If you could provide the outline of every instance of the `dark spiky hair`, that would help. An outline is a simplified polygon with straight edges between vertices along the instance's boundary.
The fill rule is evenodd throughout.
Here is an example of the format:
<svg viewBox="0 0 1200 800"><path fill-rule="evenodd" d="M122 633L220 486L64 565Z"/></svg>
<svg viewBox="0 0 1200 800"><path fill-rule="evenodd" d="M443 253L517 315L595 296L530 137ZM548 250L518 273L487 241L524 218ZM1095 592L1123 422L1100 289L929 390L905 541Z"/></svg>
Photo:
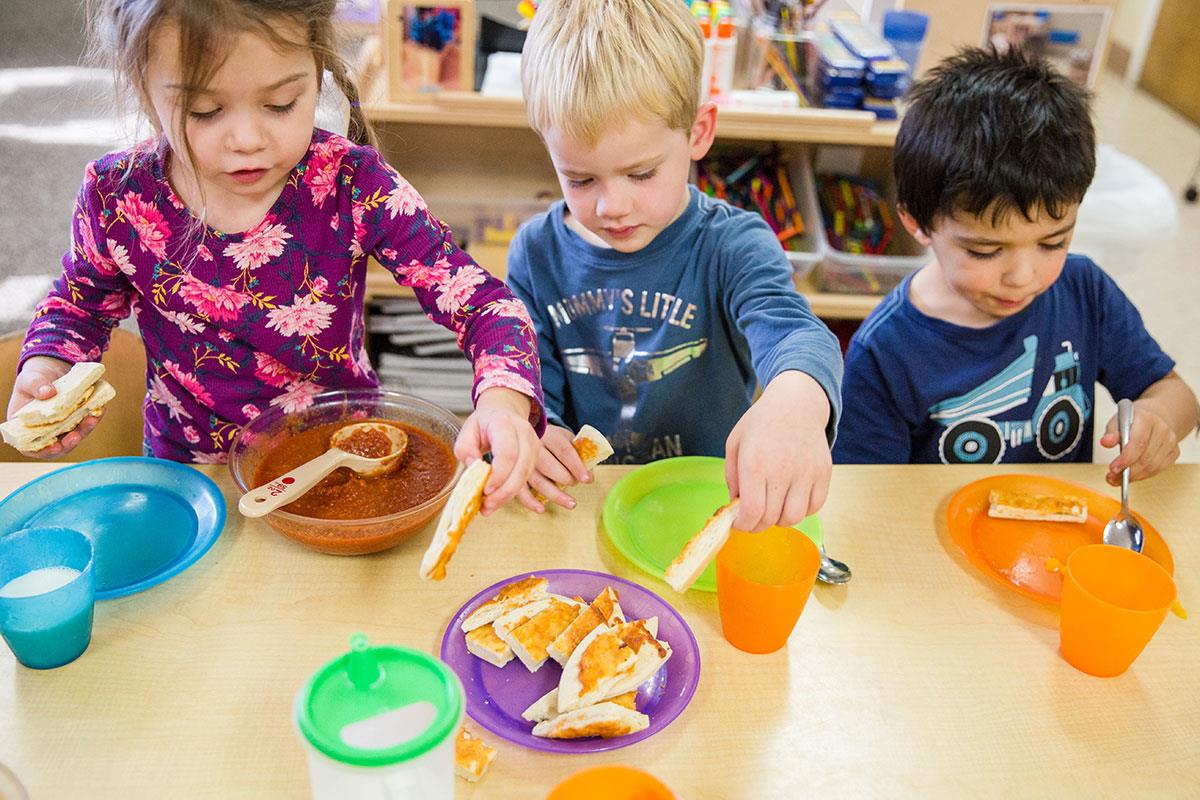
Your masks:
<svg viewBox="0 0 1200 800"><path fill-rule="evenodd" d="M1042 211L1059 220L1081 201L1095 171L1095 135L1090 116L1089 94L1042 59L1032 58L1013 48L1002 54L992 49L968 48L941 62L909 90L909 105L897 136L895 156L898 201L925 231L931 231L939 217L950 217L960 210L977 217L990 210L993 225L1015 210L1029 220Z"/></svg>

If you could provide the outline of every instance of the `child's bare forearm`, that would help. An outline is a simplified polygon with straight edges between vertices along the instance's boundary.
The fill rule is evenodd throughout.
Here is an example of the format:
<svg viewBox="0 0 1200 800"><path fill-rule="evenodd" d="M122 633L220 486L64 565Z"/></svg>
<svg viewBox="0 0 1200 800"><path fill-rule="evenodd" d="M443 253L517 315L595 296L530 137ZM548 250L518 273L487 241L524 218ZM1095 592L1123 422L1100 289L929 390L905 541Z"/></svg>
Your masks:
<svg viewBox="0 0 1200 800"><path fill-rule="evenodd" d="M1148 387L1136 401L1137 406L1147 407L1167 422L1180 441L1196 430L1200 415L1200 407L1192 390L1176 372L1173 371L1166 376Z"/></svg>

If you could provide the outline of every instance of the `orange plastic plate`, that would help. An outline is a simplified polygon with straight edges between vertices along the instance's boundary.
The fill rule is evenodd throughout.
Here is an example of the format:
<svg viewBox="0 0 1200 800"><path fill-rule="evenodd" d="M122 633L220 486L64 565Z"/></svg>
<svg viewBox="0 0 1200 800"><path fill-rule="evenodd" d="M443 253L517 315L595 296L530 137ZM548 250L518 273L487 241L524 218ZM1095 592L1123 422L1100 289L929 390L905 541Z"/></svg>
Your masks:
<svg viewBox="0 0 1200 800"><path fill-rule="evenodd" d="M1002 475L980 480L964 486L951 498L948 508L948 527L952 538L971 564L1009 589L1042 602L1057 605L1060 601L1063 576L1046 568L1046 559L1052 557L1064 563L1075 548L1088 544L1102 543L1105 523L1116 515L1120 506L1116 499L1074 483L1037 475ZM989 491L993 489L1048 495L1071 495L1087 499L1088 519L1083 523L1030 521L991 518L987 515ZM1170 550L1154 526L1141 515L1131 509L1144 531L1144 554L1173 574L1174 564Z"/></svg>

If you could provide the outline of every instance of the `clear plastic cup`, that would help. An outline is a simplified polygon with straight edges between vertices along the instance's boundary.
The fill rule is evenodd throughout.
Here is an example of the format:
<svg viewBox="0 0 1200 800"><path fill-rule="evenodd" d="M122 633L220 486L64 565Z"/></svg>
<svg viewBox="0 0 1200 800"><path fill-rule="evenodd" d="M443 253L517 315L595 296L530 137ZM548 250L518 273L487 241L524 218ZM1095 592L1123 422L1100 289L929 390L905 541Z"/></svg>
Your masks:
<svg viewBox="0 0 1200 800"><path fill-rule="evenodd" d="M820 554L815 544L804 534L792 528L773 527L759 533L750 533L734 530L716 558L718 605L724 636L732 645L746 652L763 654L773 652L785 646L811 592L820 564Z"/></svg>
<svg viewBox="0 0 1200 800"><path fill-rule="evenodd" d="M424 800L454 800L454 736L460 724L464 705L463 689L456 675L441 661L421 651L399 647L370 647L362 634L352 636L350 652L323 666L297 694L294 717L307 754L312 796L318 800L399 800L406 797Z"/></svg>
<svg viewBox="0 0 1200 800"><path fill-rule="evenodd" d="M554 787L545 800L595 800L600 797L606 800L675 800L675 794L664 784L652 775L636 768L620 765L603 765L585 769L572 775Z"/></svg>
<svg viewBox="0 0 1200 800"><path fill-rule="evenodd" d="M1157 563L1145 556L1127 549L1110 545L1096 544L1076 548L1067 559L1061 598L1060 647L1062 655L1071 665L1088 674L1101 677L1114 677L1126 671L1153 637L1176 600L1176 587L1170 575Z"/></svg>
<svg viewBox="0 0 1200 800"><path fill-rule="evenodd" d="M19 663L34 669L48 669L62 666L78 658L90 643L93 620L95 586L93 544L87 536L71 528L27 528L0 537L0 632Z"/></svg>

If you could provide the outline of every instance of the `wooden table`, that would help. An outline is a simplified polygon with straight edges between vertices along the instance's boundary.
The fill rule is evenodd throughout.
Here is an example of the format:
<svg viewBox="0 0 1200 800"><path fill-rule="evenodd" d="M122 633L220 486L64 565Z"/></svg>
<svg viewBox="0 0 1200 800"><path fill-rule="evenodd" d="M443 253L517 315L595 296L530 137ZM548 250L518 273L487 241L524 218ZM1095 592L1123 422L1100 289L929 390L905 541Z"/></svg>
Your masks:
<svg viewBox="0 0 1200 800"><path fill-rule="evenodd" d="M713 594L676 595L662 582L639 572L615 553L599 527L603 496L627 468L600 468L596 484L578 490L578 510L536 517L513 505L473 525L444 583L422 584L416 569L429 532L382 555L344 559L312 553L233 513L214 549L187 571L151 591L98 605L92 645L80 660L61 669L41 673L18 666L6 649L0 654L0 758L26 783L33 797L302 797L308 788L304 755L291 724L291 704L298 687L317 667L345 650L350 633L364 630L374 642L406 644L436 652L445 624L462 602L490 583L535 568L575 567L603 570L644 583L674 604L688 619L700 643L703 666L700 688L686 711L659 735L627 749L577 758L531 752L485 734L501 751L491 771L476 788L458 780L459 798L540 798L555 782L586 766L618 762L649 769L687 799L909 796L1195 796L1200 783L1200 620L1169 619L1138 662L1119 679L1096 679L1076 671L1058 656L1055 615L977 574L949 544L942 520L947 496L969 480L1003 471L992 467L837 467L824 518L830 552L852 565L855 579L845 587L817 586L786 651L767 656L748 656L723 642ZM1200 608L1200 465L1184 465L1134 487L1135 505L1158 527L1173 549L1181 598ZM1104 490L1100 465L1039 466L1036 470ZM49 469L46 465L2 464L0 494ZM223 468L203 468L219 482L233 506L234 492Z"/></svg>

